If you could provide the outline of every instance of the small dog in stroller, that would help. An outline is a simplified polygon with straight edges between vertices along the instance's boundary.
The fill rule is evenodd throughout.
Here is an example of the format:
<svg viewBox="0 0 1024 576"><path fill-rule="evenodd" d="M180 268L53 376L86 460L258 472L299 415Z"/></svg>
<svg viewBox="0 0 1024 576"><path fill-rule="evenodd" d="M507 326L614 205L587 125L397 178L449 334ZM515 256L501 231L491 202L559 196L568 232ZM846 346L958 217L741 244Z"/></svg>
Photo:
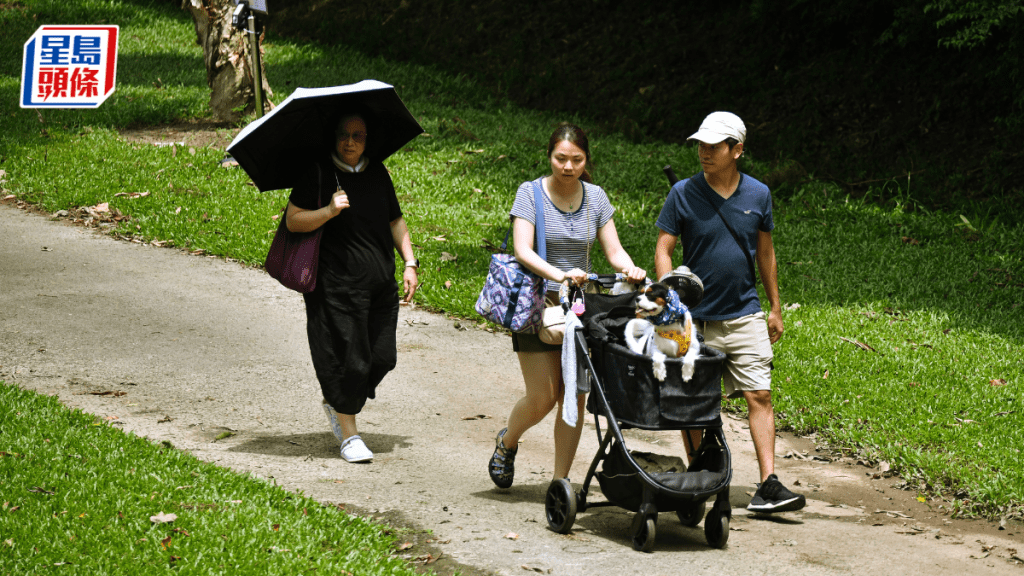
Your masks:
<svg viewBox="0 0 1024 576"><path fill-rule="evenodd" d="M636 298L636 318L626 324L624 335L629 349L635 353L651 357L653 362L652 368L655 376L659 381L664 381L667 376L665 358L683 358L682 377L685 382L692 379L699 350L697 343L697 332L688 307L682 303L677 292L666 284L659 282L643 287Z"/></svg>

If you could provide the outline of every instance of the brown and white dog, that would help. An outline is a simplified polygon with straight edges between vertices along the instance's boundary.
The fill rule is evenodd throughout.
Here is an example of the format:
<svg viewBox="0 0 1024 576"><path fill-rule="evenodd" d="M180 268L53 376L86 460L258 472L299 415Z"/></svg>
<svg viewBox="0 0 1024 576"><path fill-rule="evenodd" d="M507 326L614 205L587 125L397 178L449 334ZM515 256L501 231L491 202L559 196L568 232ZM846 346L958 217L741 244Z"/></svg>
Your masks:
<svg viewBox="0 0 1024 576"><path fill-rule="evenodd" d="M699 344L697 340L697 333L689 310L680 300L676 291L662 283L653 283L642 288L636 299L636 318L628 322L625 328L625 337L628 347L635 353L650 356L653 361L652 369L655 377L662 382L667 376L665 358L683 358L682 377L685 382L692 378L695 368L695 361L699 354Z"/></svg>

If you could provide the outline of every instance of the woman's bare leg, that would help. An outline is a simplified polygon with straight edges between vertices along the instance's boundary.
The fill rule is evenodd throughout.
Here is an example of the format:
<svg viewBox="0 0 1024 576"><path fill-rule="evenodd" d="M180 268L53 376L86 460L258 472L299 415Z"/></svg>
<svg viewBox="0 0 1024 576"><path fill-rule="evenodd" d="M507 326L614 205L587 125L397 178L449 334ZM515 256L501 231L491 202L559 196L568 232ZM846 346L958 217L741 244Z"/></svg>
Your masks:
<svg viewBox="0 0 1024 576"><path fill-rule="evenodd" d="M345 439L358 434L355 415L344 414L339 412L336 412L337 419L342 431L343 436Z"/></svg>
<svg viewBox="0 0 1024 576"><path fill-rule="evenodd" d="M584 420L584 403L585 395L581 394L577 396L577 412L578 416L576 426L570 427L561 417L563 399L559 399L554 429L555 449L555 455L554 480L567 477L575 457L582 431Z"/></svg>
<svg viewBox="0 0 1024 576"><path fill-rule="evenodd" d="M559 352L517 352L527 392L515 405L508 419L507 430L503 438L503 443L507 449L515 449L523 433L541 421L552 409L556 404L562 391L561 382L561 357Z"/></svg>

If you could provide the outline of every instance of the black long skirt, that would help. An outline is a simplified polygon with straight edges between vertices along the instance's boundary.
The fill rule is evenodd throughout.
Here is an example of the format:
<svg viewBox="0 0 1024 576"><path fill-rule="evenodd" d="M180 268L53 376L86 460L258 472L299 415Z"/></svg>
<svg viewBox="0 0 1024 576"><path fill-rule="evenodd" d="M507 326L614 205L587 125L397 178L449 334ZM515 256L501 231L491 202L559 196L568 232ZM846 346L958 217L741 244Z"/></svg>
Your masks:
<svg viewBox="0 0 1024 576"><path fill-rule="evenodd" d="M397 285L393 278L375 286L357 285L344 281L321 268L315 291L304 295L307 320L307 332L313 364L324 398L338 412L344 414L359 414L368 399L375 398L375 388L397 364L396 332L399 307Z"/></svg>

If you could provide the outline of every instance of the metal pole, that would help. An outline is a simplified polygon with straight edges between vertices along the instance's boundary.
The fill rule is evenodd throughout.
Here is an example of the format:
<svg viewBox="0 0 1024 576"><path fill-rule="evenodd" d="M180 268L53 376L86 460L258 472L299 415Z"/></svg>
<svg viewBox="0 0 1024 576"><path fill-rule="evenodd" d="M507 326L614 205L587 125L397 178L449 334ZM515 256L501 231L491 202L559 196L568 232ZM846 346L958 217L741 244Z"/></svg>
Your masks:
<svg viewBox="0 0 1024 576"><path fill-rule="evenodd" d="M260 60L259 40L256 30L256 19L251 10L248 17L248 32L250 37L253 66L253 75L255 83L254 89L257 118L263 117L264 111L262 93L262 80Z"/></svg>

